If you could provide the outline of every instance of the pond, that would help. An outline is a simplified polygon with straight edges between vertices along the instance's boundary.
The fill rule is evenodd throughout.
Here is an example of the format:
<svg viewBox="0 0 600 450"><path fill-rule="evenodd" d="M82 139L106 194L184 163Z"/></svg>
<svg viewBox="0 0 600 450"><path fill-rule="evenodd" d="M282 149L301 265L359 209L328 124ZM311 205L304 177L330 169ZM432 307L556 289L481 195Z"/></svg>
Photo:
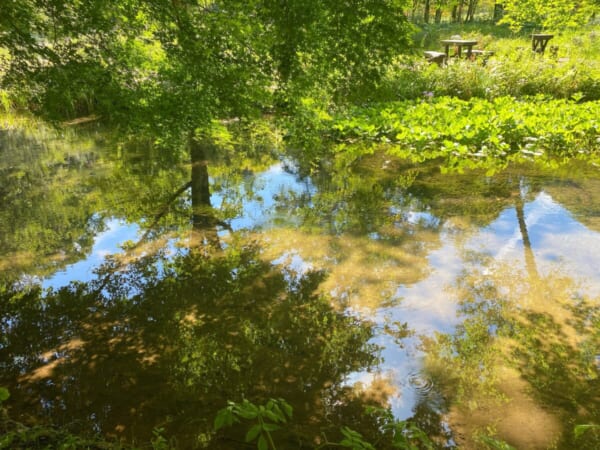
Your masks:
<svg viewBox="0 0 600 450"><path fill-rule="evenodd" d="M349 163L339 156L313 167L270 148L216 150L191 166L184 152L162 152L143 142L126 145L114 143L106 132L93 128L63 133L12 126L0 132L0 384L12 393L6 404L11 418L29 425L52 423L76 433L98 433L107 438L140 445L161 434L178 448L243 448L247 422L217 433L212 429L216 413L230 401L264 403L270 398L283 398L294 408L291 423L273 434L278 448L309 448L343 439L340 430L344 425L362 434L369 443L381 438L383 420L406 420L426 432L438 448L481 448L486 439L496 438L519 448L597 448L600 442L593 428L576 439L573 427L600 421L600 169L581 160L550 169L530 164L513 165L492 175L476 171L461 174L441 173L438 162L416 164L377 153ZM208 167L210 194L201 179Z"/></svg>

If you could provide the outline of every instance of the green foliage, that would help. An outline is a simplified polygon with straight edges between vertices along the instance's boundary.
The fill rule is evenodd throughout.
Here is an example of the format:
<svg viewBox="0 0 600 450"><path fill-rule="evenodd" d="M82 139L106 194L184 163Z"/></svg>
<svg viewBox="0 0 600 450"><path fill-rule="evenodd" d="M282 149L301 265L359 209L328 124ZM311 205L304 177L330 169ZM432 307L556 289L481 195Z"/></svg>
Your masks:
<svg viewBox="0 0 600 450"><path fill-rule="evenodd" d="M10 99L9 94L7 91L0 89L0 111L7 112L11 111L11 103Z"/></svg>
<svg viewBox="0 0 600 450"><path fill-rule="evenodd" d="M270 432L291 426L292 408L284 399L269 399L265 405L257 405L245 399L241 403L228 401L228 406L218 411L214 423L215 430L233 426L243 420L252 423L245 436L245 442L257 441L257 450L276 450L276 445ZM362 434L346 426L340 428L341 439L339 442L329 441L323 432L324 442L315 448L319 449L340 447L355 450L375 450L380 445L388 445L395 449L407 450L434 449L433 443L423 431L413 423L395 420L390 410L368 407L366 411L367 415L372 416L378 421L381 433L375 446L368 442Z"/></svg>
<svg viewBox="0 0 600 450"><path fill-rule="evenodd" d="M172 448L168 441L164 436L165 429L161 427L162 428L156 428L152 431L153 437L150 442L153 450L168 450Z"/></svg>
<svg viewBox="0 0 600 450"><path fill-rule="evenodd" d="M355 0L344 2L333 0L314 2L303 0L283 2L267 1L268 19L274 26L273 56L283 83L283 94L279 100L293 105L307 95L315 97L314 93L325 89L338 101L353 99L364 99L379 81L387 63L400 52L407 49L411 28L404 14L405 0Z"/></svg>
<svg viewBox="0 0 600 450"><path fill-rule="evenodd" d="M477 441L485 446L485 448L493 450L516 450L514 447L501 440L495 438L487 435L480 435L477 437Z"/></svg>
<svg viewBox="0 0 600 450"><path fill-rule="evenodd" d="M435 96L450 96L462 98L481 97L489 100L503 96L523 97L539 95L567 99L580 92L583 101L600 100L600 50L599 27L595 25L557 34L552 38L544 56L532 52L530 33L511 34L503 27L480 26L476 27L430 27L425 37L420 38L420 46L415 48L416 56L405 56L397 58L394 64L389 66L382 81L371 95L374 100L381 101L422 98L425 92L430 92ZM440 40L457 33L466 38L478 40L477 47L495 53L484 62L481 58L474 61L463 61L453 60L447 66L441 67L427 63L422 56L422 50L442 50Z"/></svg>
<svg viewBox="0 0 600 450"><path fill-rule="evenodd" d="M0 387L0 405L10 397L10 393L9 393L8 389L4 388L5 387Z"/></svg>
<svg viewBox="0 0 600 450"><path fill-rule="evenodd" d="M580 104L575 101L559 100L550 100L540 97L522 101L507 97L503 97L490 101L474 98L468 101L443 97L417 102L408 101L384 104L368 108L356 108L329 120L330 137L339 141L367 140L384 144L387 152L393 155L420 161L441 158L446 160L446 167L460 170L476 167L499 168L508 162L534 158L543 160L558 157L580 157L593 154L598 145L600 134L597 118L600 114L600 102L591 102ZM549 110L554 112L550 115L546 114Z"/></svg>
<svg viewBox="0 0 600 450"><path fill-rule="evenodd" d="M503 3L505 12L503 17L500 23L507 23L512 29L519 30L526 26L531 27L535 30L561 30L567 28L575 28L585 24L590 20L598 9L598 5L596 0L556 0L549 2L542 0L507 0Z"/></svg>
<svg viewBox="0 0 600 450"><path fill-rule="evenodd" d="M232 402L228 402L228 406L220 410L217 414L214 423L215 431L244 419L254 422L247 432L245 438L246 442L256 441L257 449L259 450L276 449L271 433L280 429L282 425L286 424L292 416L292 408L284 399L269 399L265 405L257 405L245 399L240 403Z"/></svg>
<svg viewBox="0 0 600 450"><path fill-rule="evenodd" d="M68 450L85 449L110 449L115 450L123 448L118 443L110 442L94 437L85 437L70 433L67 429L63 429L55 427L42 425L28 426L22 423L12 420L9 416L2 403L9 399L10 395L8 389L0 386L0 449L25 449L36 448Z"/></svg>
<svg viewBox="0 0 600 450"><path fill-rule="evenodd" d="M436 448L434 443L427 434L413 422L409 420L397 420L389 409L377 407L367 407L366 413L376 419L382 434L375 443L375 448L379 448L380 445L389 445L391 448L405 450L432 450Z"/></svg>
<svg viewBox="0 0 600 450"><path fill-rule="evenodd" d="M347 427L342 427L340 430L344 438L339 443L339 447L349 448L353 450L376 450L370 443L366 442L361 434Z"/></svg>
<svg viewBox="0 0 600 450"><path fill-rule="evenodd" d="M272 107L276 93L278 107L293 107L299 99L323 89L338 100L363 97L378 83L385 66L398 52L407 47L410 27L403 11L403 0L359 0L342 3L332 0L317 3L297 0L291 2L222 0L207 3L131 0L115 2L100 0L77 2L24 0L18 4L9 2L0 22L0 47L8 52L3 84L28 98L28 105L38 113L55 120L94 113L127 129L175 135L209 125L213 120L255 116Z"/></svg>
<svg viewBox="0 0 600 450"><path fill-rule="evenodd" d="M576 439L578 439L582 437L586 432L591 431L600 431L600 425L592 424L579 424L581 425L576 425L574 428L574 435Z"/></svg>

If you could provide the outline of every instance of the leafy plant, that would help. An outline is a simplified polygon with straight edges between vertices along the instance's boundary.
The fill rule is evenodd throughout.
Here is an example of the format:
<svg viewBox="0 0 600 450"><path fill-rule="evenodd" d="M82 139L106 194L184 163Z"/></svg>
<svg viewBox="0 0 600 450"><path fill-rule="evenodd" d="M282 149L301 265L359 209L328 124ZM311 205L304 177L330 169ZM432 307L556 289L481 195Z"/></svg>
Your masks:
<svg viewBox="0 0 600 450"><path fill-rule="evenodd" d="M578 439L582 437L586 432L591 431L600 431L600 425L594 424L579 424L581 425L576 425L574 428L574 434L576 439Z"/></svg>
<svg viewBox="0 0 600 450"><path fill-rule="evenodd" d="M478 437L478 441L486 446L486 448L494 450L516 450L514 447L501 440L499 440L487 435L481 435Z"/></svg>
<svg viewBox="0 0 600 450"><path fill-rule="evenodd" d="M169 450L170 446L167 440L164 436L164 428L156 428L152 430L153 437L151 440L152 450Z"/></svg>
<svg viewBox="0 0 600 450"><path fill-rule="evenodd" d="M287 423L292 416L293 409L284 399L269 399L265 405L257 405L245 399L240 403L232 402L228 402L228 406L222 409L218 412L214 422L214 429L218 430L226 426L230 426L241 421L241 419L253 421L254 423L247 432L245 438L246 442L256 441L258 450L275 450L276 448L271 433L281 428L281 425Z"/></svg>
<svg viewBox="0 0 600 450"><path fill-rule="evenodd" d="M475 98L468 101L447 97L442 97L424 101L388 102L373 106L350 109L328 121L330 138L339 142L369 141L381 144L391 155L412 159L416 162L442 158L446 159L446 167L460 170L473 167L499 168L511 161L533 160L549 161L557 157L576 157L593 156L600 140L597 118L600 114L600 102L578 103L574 100L554 100L541 97L519 100L509 97L500 97L491 101ZM545 112L550 110L554 112L550 116Z"/></svg>
<svg viewBox="0 0 600 450"><path fill-rule="evenodd" d="M3 387L0 387L0 407L2 404L2 402L6 401L10 396L9 390Z"/></svg>
<svg viewBox="0 0 600 450"><path fill-rule="evenodd" d="M338 445L342 447L349 448L353 450L376 450L370 443L366 442L361 434L349 428L344 426L340 430L344 438ZM327 443L323 445L332 446L337 444Z"/></svg>

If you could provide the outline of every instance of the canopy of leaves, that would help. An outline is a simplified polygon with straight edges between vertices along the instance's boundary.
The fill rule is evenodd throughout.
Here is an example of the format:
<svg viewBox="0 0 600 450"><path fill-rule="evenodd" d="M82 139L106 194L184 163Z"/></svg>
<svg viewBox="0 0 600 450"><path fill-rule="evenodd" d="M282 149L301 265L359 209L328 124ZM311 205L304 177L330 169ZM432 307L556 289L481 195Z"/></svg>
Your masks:
<svg viewBox="0 0 600 450"><path fill-rule="evenodd" d="M252 115L272 106L272 94L292 84L294 97L324 86L333 94L346 95L357 91L353 87L376 83L384 64L406 46L409 27L402 9L405 2L397 0L374 1L368 0L309 2L305 0L282 2L267 0L223 0L211 1L123 0L116 2L89 0L79 2L26 0L22 2L7 2L0 24L0 46L9 51L3 84L19 91L33 108L51 117L71 117L92 112L139 130L143 128L159 132L163 136L206 126L211 120Z"/></svg>
<svg viewBox="0 0 600 450"><path fill-rule="evenodd" d="M538 31L545 30L558 32L566 28L574 28L587 23L599 11L599 5L597 0L555 0L551 1L537 0L507 0L503 2L505 10L505 14L501 22L509 25L512 29L519 30L524 27L532 28Z"/></svg>

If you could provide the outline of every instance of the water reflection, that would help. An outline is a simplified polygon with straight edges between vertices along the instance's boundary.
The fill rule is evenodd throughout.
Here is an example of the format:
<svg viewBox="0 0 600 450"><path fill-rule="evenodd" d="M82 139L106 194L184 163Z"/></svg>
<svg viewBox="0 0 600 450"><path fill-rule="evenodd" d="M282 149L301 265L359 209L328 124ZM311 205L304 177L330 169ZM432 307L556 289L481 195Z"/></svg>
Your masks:
<svg viewBox="0 0 600 450"><path fill-rule="evenodd" d="M10 382L15 410L34 417L50 417L61 425L79 424L113 435L150 439L152 427L163 426L187 449L198 439L209 441L215 439L211 430L214 414L229 400L240 400L244 397L260 403L269 397L284 397L294 406L296 420L306 425L303 435L289 437L311 441L320 433L318 428L311 430L310 423L326 423L325 416L342 415L336 422L344 422L344 398L352 393L341 385L347 373L373 365L377 360L377 348L369 342L373 332L370 324L332 309L330 299L313 293L324 276L319 272L306 273L290 285L280 270L259 258L257 246L240 242L230 242L227 249L212 254L194 249L174 258L155 255L139 259L126 270L113 270L121 265L117 260L103 266L94 280L43 294L38 288L19 293L19 302L12 300L16 294L2 293L2 383Z"/></svg>
<svg viewBox="0 0 600 450"><path fill-rule="evenodd" d="M2 205L1 381L13 391L11 409L23 421L53 420L129 439L148 440L154 426L162 426L185 447L202 444L235 446L210 430L214 413L229 400L284 397L294 405L297 423L279 438L283 449L314 445L324 428L332 439L342 424L353 427L374 441L379 431L377 420L363 412L366 405L377 405L419 425L442 447L480 448L479 437L490 433L520 448L593 448L597 441L575 442L572 430L574 424L600 421L596 359L599 354L600 255L598 170L580 163L550 172L533 166L512 167L491 177L482 173L442 174L435 163L415 164L376 154L349 164L340 154L308 177L301 175L293 162L240 151L236 157L205 142L192 158L160 158L148 147L116 147L86 138L89 146L48 144L45 137L6 134L0 166Z"/></svg>
<svg viewBox="0 0 600 450"><path fill-rule="evenodd" d="M596 422L599 416L598 375L594 360L600 342L597 335L599 298L583 296L575 282L559 270L532 280L527 272L483 257L480 270L475 266L461 276L455 288L458 311L461 321L451 333L439 334L433 339L423 340L429 369L452 406L449 415L450 424L460 437L459 442L466 448L472 448L474 437L490 429L517 448L547 448L558 443L558 448L593 448L597 441L575 442L572 431L576 423Z"/></svg>

